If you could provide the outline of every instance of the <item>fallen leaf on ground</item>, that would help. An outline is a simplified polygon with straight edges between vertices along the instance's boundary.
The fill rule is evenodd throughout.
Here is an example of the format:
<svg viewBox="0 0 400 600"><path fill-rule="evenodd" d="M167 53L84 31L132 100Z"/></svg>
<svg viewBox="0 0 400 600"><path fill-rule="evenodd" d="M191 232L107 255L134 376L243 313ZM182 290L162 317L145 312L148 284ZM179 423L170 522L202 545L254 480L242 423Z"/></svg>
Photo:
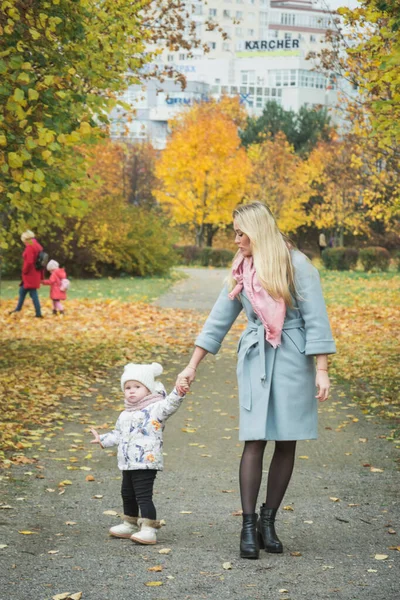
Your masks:
<svg viewBox="0 0 400 600"><path fill-rule="evenodd" d="M365 443L367 442L367 438L359 438L359 442L361 443Z"/></svg>
<svg viewBox="0 0 400 600"><path fill-rule="evenodd" d="M295 557L299 557L302 556L301 552L295 551L291 552L290 551L290 555Z"/></svg>
<svg viewBox="0 0 400 600"><path fill-rule="evenodd" d="M389 534L396 534L396 531L394 529L390 528L387 530L388 535Z"/></svg>
<svg viewBox="0 0 400 600"><path fill-rule="evenodd" d="M163 585L163 582L159 581L153 581L145 583L145 586L152 587L157 587Z"/></svg>
<svg viewBox="0 0 400 600"><path fill-rule="evenodd" d="M288 590L283 588L281 589L279 589L279 593L288 593Z"/></svg>
<svg viewBox="0 0 400 600"><path fill-rule="evenodd" d="M95 481L95 479L93 475L87 475L85 478L86 481L89 482Z"/></svg>
<svg viewBox="0 0 400 600"><path fill-rule="evenodd" d="M115 516L119 514L116 511L112 510L107 510L102 513L106 515L110 515Z"/></svg>
<svg viewBox="0 0 400 600"><path fill-rule="evenodd" d="M102 499L103 497L103 495L95 495L91 497L94 499Z"/></svg>
<svg viewBox="0 0 400 600"><path fill-rule="evenodd" d="M164 548L158 551L160 552L158 553L163 554L168 554L172 551L171 550L170 548Z"/></svg>
<svg viewBox="0 0 400 600"><path fill-rule="evenodd" d="M313 521L311 520L305 520L304 523L307 524L313 524Z"/></svg>
<svg viewBox="0 0 400 600"><path fill-rule="evenodd" d="M305 455L304 456L300 456L297 458L302 459L309 459L309 457Z"/></svg>
<svg viewBox="0 0 400 600"><path fill-rule="evenodd" d="M73 521L72 521L68 521L64 523L67 525L72 525L70 526L75 525L78 523Z"/></svg>
<svg viewBox="0 0 400 600"><path fill-rule="evenodd" d="M0 509L12 509L13 507L9 505L0 505Z"/></svg>
<svg viewBox="0 0 400 600"><path fill-rule="evenodd" d="M375 569L368 569L367 572L371 573L375 573L378 571Z"/></svg>
<svg viewBox="0 0 400 600"><path fill-rule="evenodd" d="M221 490L223 494L224 493L233 493L236 491L234 490Z"/></svg>
<svg viewBox="0 0 400 600"><path fill-rule="evenodd" d="M164 569L163 568L161 565L157 565L152 567L151 567L147 569L148 571L155 572L160 572Z"/></svg>
<svg viewBox="0 0 400 600"><path fill-rule="evenodd" d="M8 545L6 544L0 544L0 549L2 549L8 547Z"/></svg>
<svg viewBox="0 0 400 600"><path fill-rule="evenodd" d="M388 555L384 554L375 554L374 558L377 560L386 560L388 557Z"/></svg>
<svg viewBox="0 0 400 600"><path fill-rule="evenodd" d="M78 592L72 594L68 593L64 593L58 594L52 597L52 600L81 600L82 596L82 592Z"/></svg>
<svg viewBox="0 0 400 600"><path fill-rule="evenodd" d="M340 499L336 497L330 497L330 500L334 502L340 502Z"/></svg>
<svg viewBox="0 0 400 600"><path fill-rule="evenodd" d="M23 531L18 531L18 533L25 535L38 534L38 532L35 532L27 530L21 530Z"/></svg>
<svg viewBox="0 0 400 600"><path fill-rule="evenodd" d="M242 510L239 510L232 512L232 516L242 516L243 512Z"/></svg>
<svg viewBox="0 0 400 600"><path fill-rule="evenodd" d="M288 505L286 506L285 507L284 505L283 510L288 511L294 511L294 508L292 506Z"/></svg>
<svg viewBox="0 0 400 600"><path fill-rule="evenodd" d="M379 468L372 467L371 466L370 471L376 473L380 473L384 472L384 470Z"/></svg>
<svg viewBox="0 0 400 600"><path fill-rule="evenodd" d="M400 552L400 545L398 546L391 546L387 548L390 550L396 550Z"/></svg>
<svg viewBox="0 0 400 600"><path fill-rule="evenodd" d="M231 570L232 568L232 566L230 562L224 562L222 566L223 569L227 570Z"/></svg>
<svg viewBox="0 0 400 600"><path fill-rule="evenodd" d="M180 511L180 514L192 514L192 511Z"/></svg>
<svg viewBox="0 0 400 600"><path fill-rule="evenodd" d="M49 553L47 554L58 554L59 552L59 550L52 550L47 552Z"/></svg>

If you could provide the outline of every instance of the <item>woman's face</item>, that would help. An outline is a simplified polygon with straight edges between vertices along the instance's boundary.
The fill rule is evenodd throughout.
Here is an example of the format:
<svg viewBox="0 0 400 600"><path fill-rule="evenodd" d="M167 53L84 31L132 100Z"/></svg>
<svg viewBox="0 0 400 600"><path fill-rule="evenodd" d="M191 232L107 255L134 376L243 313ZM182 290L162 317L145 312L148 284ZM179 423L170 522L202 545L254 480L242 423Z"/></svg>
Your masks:
<svg viewBox="0 0 400 600"><path fill-rule="evenodd" d="M238 247L244 257L252 256L251 244L250 239L246 234L241 231L239 227L236 218L233 223L235 234L235 243Z"/></svg>

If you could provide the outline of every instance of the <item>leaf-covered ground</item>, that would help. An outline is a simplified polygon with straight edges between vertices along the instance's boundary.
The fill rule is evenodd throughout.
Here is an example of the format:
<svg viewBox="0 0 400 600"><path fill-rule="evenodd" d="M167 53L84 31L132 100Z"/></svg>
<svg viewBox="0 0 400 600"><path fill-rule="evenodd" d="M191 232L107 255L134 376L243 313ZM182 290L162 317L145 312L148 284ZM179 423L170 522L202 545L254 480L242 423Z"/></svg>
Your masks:
<svg viewBox="0 0 400 600"><path fill-rule="evenodd" d="M2 303L0 319L2 358L0 365L0 420L3 424L0 458L17 462L26 460L24 452L40 445L42 437L52 436L65 420L79 419L85 407L81 400L91 395L90 389L92 385L103 382L107 371L111 367L129 361L163 360L170 350L177 354L188 352L203 319L191 311L161 309L144 303L126 303L119 300L67 300L65 317L52 317L49 301L43 302L45 320L34 319L31 303L28 298L23 312L18 315L7 315L15 303L10 300ZM398 395L399 390L398 369L399 309L395 299L399 297L400 276L396 274L375 274L322 272L323 285L338 351L331 361L334 380L348 385L351 398L361 402L365 411L371 411L394 419L399 418ZM103 295L107 294L107 286L103 283ZM115 280L110 280L109 287L115 286ZM238 323L238 335L243 325Z"/></svg>
<svg viewBox="0 0 400 600"><path fill-rule="evenodd" d="M396 273L377 274L333 272L322 271L322 283L337 347L337 353L331 360L332 368L331 372L337 381L348 383L353 398L362 404L365 411L369 411L398 420L400 416L399 405L399 395L400 383L398 374L399 368L400 309L398 300L400 296L400 276Z"/></svg>

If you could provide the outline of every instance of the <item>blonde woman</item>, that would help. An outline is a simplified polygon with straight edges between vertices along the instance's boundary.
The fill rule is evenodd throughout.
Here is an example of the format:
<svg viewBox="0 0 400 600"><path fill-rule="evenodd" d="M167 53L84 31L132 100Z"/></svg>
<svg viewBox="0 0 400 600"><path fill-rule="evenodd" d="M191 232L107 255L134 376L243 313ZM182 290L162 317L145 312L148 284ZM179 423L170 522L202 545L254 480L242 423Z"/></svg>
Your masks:
<svg viewBox="0 0 400 600"><path fill-rule="evenodd" d="M291 478L295 456L296 440L317 439L317 402L327 400L330 386L327 355L335 352L335 346L330 327L317 271L303 253L293 248L278 228L270 210L260 202L239 206L233 213L236 246L238 250L233 262L229 285L223 289L195 343L196 347L187 367L178 376L177 385L178 389L194 381L198 365L208 352L216 355L224 338L242 309L246 312L248 324L239 341L237 369L240 411L239 439L244 442L239 476L243 518L240 546L240 557L258 559L260 547L268 552L281 553L283 548L275 530L275 517ZM275 451L269 468L266 499L257 515L256 505L261 483L264 450L268 441L275 441Z"/></svg>

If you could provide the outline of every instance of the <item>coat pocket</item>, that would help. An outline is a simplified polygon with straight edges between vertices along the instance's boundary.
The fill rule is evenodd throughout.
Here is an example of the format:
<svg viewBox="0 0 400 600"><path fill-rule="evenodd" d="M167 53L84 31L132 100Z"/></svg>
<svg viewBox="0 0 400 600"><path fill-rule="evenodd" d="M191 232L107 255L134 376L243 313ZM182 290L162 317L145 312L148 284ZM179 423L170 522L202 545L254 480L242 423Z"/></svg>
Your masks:
<svg viewBox="0 0 400 600"><path fill-rule="evenodd" d="M298 328L294 329L284 330L283 332L291 341L295 346L300 353L304 354L305 352L306 341L304 328Z"/></svg>

